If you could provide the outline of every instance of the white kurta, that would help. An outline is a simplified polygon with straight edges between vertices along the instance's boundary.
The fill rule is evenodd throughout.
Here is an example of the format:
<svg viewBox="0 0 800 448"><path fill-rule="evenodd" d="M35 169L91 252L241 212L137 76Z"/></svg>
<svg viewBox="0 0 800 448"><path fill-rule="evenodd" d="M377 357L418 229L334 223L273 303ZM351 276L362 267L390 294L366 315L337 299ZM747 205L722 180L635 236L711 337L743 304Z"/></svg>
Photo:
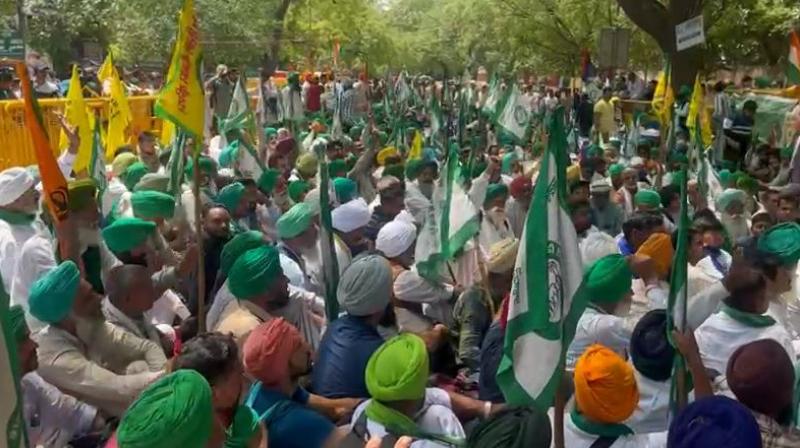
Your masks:
<svg viewBox="0 0 800 448"><path fill-rule="evenodd" d="M452 411L449 398L443 390L435 388L427 388L424 406L425 412L414 420L419 428L426 432L458 439L465 439L466 435L460 422ZM383 437L388 433L383 425L368 419L367 424L367 430L372 437ZM411 448L449 448L452 446L428 440L417 440L410 445ZM351 421L351 427L359 418L371 400L367 400L359 405L354 411Z"/></svg>
<svg viewBox="0 0 800 448"><path fill-rule="evenodd" d="M49 232L42 231L33 236L24 243L18 253L18 265L12 283L11 292L11 304L20 305L26 312L26 320L32 333L38 332L46 325L31 316L28 312L28 302L29 290L33 283L43 274L56 266L54 241L49 236Z"/></svg>
<svg viewBox="0 0 800 448"><path fill-rule="evenodd" d="M574 448L590 448L598 439L598 435L590 434L580 429L574 424L572 419L569 415L565 415L564 422L564 437L565 447ZM619 437L609 448L651 448L649 434L633 434Z"/></svg>
<svg viewBox="0 0 800 448"><path fill-rule="evenodd" d="M796 361L795 353L790 336L784 327L777 323L767 327L755 328L735 320L722 310L707 319L695 332L695 336L703 364L707 369L711 369L721 374L725 373L729 359L733 352L741 346L760 339L773 339L783 346L793 363Z"/></svg>
<svg viewBox="0 0 800 448"><path fill-rule="evenodd" d="M507 201L505 209L506 209L507 220L510 226L512 231L517 238L521 238L526 218L527 218L528 209L523 207L520 202L510 196Z"/></svg>
<svg viewBox="0 0 800 448"><path fill-rule="evenodd" d="M11 224L0 219L0 275L6 292L10 292L12 287L13 280L22 247L25 242L32 237L40 230L43 225L40 221L36 220L28 224Z"/></svg>
<svg viewBox="0 0 800 448"><path fill-rule="evenodd" d="M615 315L602 313L594 308L587 307L577 324L575 336L566 353L566 370L573 371L577 360L590 345L597 343L601 344L624 357L628 351L630 339L635 322Z"/></svg>
<svg viewBox="0 0 800 448"><path fill-rule="evenodd" d="M639 394L639 403L633 415L624 423L637 434L656 433L667 431L669 424L670 380L659 382L646 377L639 372L634 370L635 377Z"/></svg>

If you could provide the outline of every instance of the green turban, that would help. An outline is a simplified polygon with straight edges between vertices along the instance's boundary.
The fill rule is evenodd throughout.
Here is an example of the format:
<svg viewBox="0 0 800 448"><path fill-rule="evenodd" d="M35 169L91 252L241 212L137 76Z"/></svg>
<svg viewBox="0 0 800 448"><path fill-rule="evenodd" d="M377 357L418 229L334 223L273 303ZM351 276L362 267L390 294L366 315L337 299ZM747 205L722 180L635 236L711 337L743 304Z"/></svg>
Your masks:
<svg viewBox="0 0 800 448"><path fill-rule="evenodd" d="M758 241L757 246L760 251L765 252L778 258L783 265L788 266L796 264L800 258L800 225L793 222L779 224L772 227L761 235Z"/></svg>
<svg viewBox="0 0 800 448"><path fill-rule="evenodd" d="M619 254L612 254L601 258L591 265L585 274L583 281L589 295L590 301L597 303L615 303L620 301L631 291L632 279L633 275L625 257Z"/></svg>
<svg viewBox="0 0 800 448"><path fill-rule="evenodd" d="M273 127L267 127L265 128L264 129L264 133L268 140L271 137L277 136L277 129Z"/></svg>
<svg viewBox="0 0 800 448"><path fill-rule="evenodd" d="M210 439L214 415L211 387L202 375L194 370L182 369L160 379L145 389L128 409L121 419L117 432L117 443L120 448L136 448L205 447Z"/></svg>
<svg viewBox="0 0 800 448"><path fill-rule="evenodd" d="M310 186L307 182L300 180L288 182L287 191L290 199L295 203L302 202L301 195L308 192L310 190Z"/></svg>
<svg viewBox="0 0 800 448"><path fill-rule="evenodd" d="M753 194L758 191L758 183L755 179L748 175L744 173L737 181L736 186L740 189L746 192L753 193Z"/></svg>
<svg viewBox="0 0 800 448"><path fill-rule="evenodd" d="M274 189L281 174L279 170L271 168L267 168L267 169L263 171L259 178L257 182L257 186L259 190L265 194L270 194Z"/></svg>
<svg viewBox="0 0 800 448"><path fill-rule="evenodd" d="M500 197L507 197L509 192L508 188L505 184L501 183L495 183L488 186L484 203L486 203Z"/></svg>
<svg viewBox="0 0 800 448"><path fill-rule="evenodd" d="M231 167L234 161L238 160L239 145L239 141L235 140L229 144L221 151L218 159L221 167Z"/></svg>
<svg viewBox="0 0 800 448"><path fill-rule="evenodd" d="M61 322L69 315L78 291L81 279L80 272L76 264L70 260L67 260L45 273L34 282L29 291L29 310L32 316L41 321L50 324Z"/></svg>
<svg viewBox="0 0 800 448"><path fill-rule="evenodd" d="M671 163L678 163L687 164L688 162L688 158L685 154L678 152L671 152L669 158Z"/></svg>
<svg viewBox="0 0 800 448"><path fill-rule="evenodd" d="M404 180L404 174L405 170L403 164L398 163L396 164L390 164L385 166L383 171L382 176L393 176L401 180Z"/></svg>
<svg viewBox="0 0 800 448"><path fill-rule="evenodd" d="M363 131L363 126L356 125L356 126L351 127L348 134L349 134L350 138L354 140L354 141L360 139L361 135Z"/></svg>
<svg viewBox="0 0 800 448"><path fill-rule="evenodd" d="M137 162L132 164L127 168L125 172L121 177L121 179L129 191L133 191L133 190L136 185L142 178L145 175L150 171L145 164L141 162Z"/></svg>
<svg viewBox="0 0 800 448"><path fill-rule="evenodd" d="M94 180L89 178L89 179L72 180L68 182L68 206L70 211L79 211L89 204L95 199L97 190Z"/></svg>
<svg viewBox="0 0 800 448"><path fill-rule="evenodd" d="M314 213L310 205L303 202L299 202L293 206L279 218L276 224L278 237L282 239L291 239L305 232L311 225Z"/></svg>
<svg viewBox="0 0 800 448"><path fill-rule="evenodd" d="M170 177L166 174L154 173L148 173L140 179L140 180L134 188L133 192L144 191L158 191L164 193L169 193L168 189Z"/></svg>
<svg viewBox="0 0 800 448"><path fill-rule="evenodd" d="M429 358L425 344L421 338L411 333L403 333L384 342L371 356L368 362L365 373L365 380L368 392L373 399L383 402L393 402L407 400L417 400L424 397L429 373Z"/></svg>
<svg viewBox="0 0 800 448"><path fill-rule="evenodd" d="M770 87L771 86L771 82L770 78L763 76L759 76L754 79L754 83L757 89L766 89Z"/></svg>
<svg viewBox="0 0 800 448"><path fill-rule="evenodd" d="M419 174L422 170L424 163L421 159L415 159L407 162L405 169L405 177L411 180L415 180Z"/></svg>
<svg viewBox="0 0 800 448"><path fill-rule="evenodd" d="M348 170L347 171L346 161L343 159L337 159L330 162L328 166L329 174L332 177L342 177L339 175L346 175Z"/></svg>
<svg viewBox="0 0 800 448"><path fill-rule="evenodd" d="M139 218L146 219L153 219L157 218L170 219L173 217L175 209L175 200L173 196L168 194L156 191L136 191L131 196L131 202L134 215Z"/></svg>
<svg viewBox="0 0 800 448"><path fill-rule="evenodd" d="M228 274L228 286L233 296L240 300L249 300L262 294L270 288L273 281L283 275L279 259L279 251L274 247L267 244L257 248L249 250L236 259Z"/></svg>
<svg viewBox="0 0 800 448"><path fill-rule="evenodd" d="M509 152L504 155L502 159L501 168L502 173L508 175L512 174L512 165L519 160L515 152Z"/></svg>
<svg viewBox="0 0 800 448"><path fill-rule="evenodd" d="M29 336L29 329L26 322L24 309L19 305L12 305L8 311L10 327L16 342L18 343L23 341Z"/></svg>
<svg viewBox="0 0 800 448"><path fill-rule="evenodd" d="M671 184L673 185L680 186L684 180L686 173L684 170L679 170L681 171L676 171L672 173L671 180Z"/></svg>
<svg viewBox="0 0 800 448"><path fill-rule="evenodd" d="M793 156L794 150L791 146L787 146L780 149L780 157L783 159L789 159Z"/></svg>
<svg viewBox="0 0 800 448"><path fill-rule="evenodd" d="M592 144L585 149L585 153L587 157L600 157L602 154L601 148L598 145Z"/></svg>
<svg viewBox="0 0 800 448"><path fill-rule="evenodd" d="M477 425L467 438L466 448L512 448L549 447L551 443L552 432L550 420L547 413L535 408L519 407L511 407L503 410L493 415L483 422Z"/></svg>
<svg viewBox="0 0 800 448"><path fill-rule="evenodd" d="M220 204L232 214L236 211L245 193L245 186L239 182L235 182L226 186L220 190L216 198L216 202Z"/></svg>
<svg viewBox="0 0 800 448"><path fill-rule="evenodd" d="M616 163L609 166L608 171L609 176L613 177L616 176L621 175L624 170L624 166L622 164Z"/></svg>
<svg viewBox="0 0 800 448"><path fill-rule="evenodd" d="M154 235L156 231L156 224L139 218L131 217L120 217L111 224L102 230L103 239L110 250L115 253L124 253L138 247L147 242L148 238Z"/></svg>
<svg viewBox="0 0 800 448"><path fill-rule="evenodd" d="M661 199L659 193L653 190L640 189L634 196L634 205L644 205L655 208L661 208Z"/></svg>
<svg viewBox="0 0 800 448"><path fill-rule="evenodd" d="M248 251L265 245L264 235L258 231L247 231L238 234L225 244L220 255L220 272L227 276L235 261L243 254Z"/></svg>
<svg viewBox="0 0 800 448"><path fill-rule="evenodd" d="M471 175L473 179L478 177L482 175L487 168L488 164L485 162L481 161L479 162L475 162L472 168Z"/></svg>
<svg viewBox="0 0 800 448"><path fill-rule="evenodd" d="M334 190L339 203L343 204L353 199L357 196L357 186L356 182L348 178L338 177L333 179Z"/></svg>
<svg viewBox="0 0 800 448"><path fill-rule="evenodd" d="M677 98L686 100L691 96L692 92L692 88L689 86L684 84L680 86L677 96Z"/></svg>
<svg viewBox="0 0 800 448"><path fill-rule="evenodd" d="M199 159L200 172L207 175L212 176L216 172L217 168L216 162L212 159L208 157L204 156L200 156ZM186 165L185 170L186 175L192 180L194 173L194 160L191 156L187 161Z"/></svg>

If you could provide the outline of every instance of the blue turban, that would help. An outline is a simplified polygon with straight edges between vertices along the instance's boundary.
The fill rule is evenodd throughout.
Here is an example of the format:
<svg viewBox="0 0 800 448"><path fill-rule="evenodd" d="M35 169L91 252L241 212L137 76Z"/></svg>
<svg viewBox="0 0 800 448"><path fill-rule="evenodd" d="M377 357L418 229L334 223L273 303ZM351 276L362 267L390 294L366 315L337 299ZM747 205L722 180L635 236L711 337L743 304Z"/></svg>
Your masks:
<svg viewBox="0 0 800 448"><path fill-rule="evenodd" d="M702 448L713 447L736 448L757 448L762 446L759 426L750 410L739 402L724 396L712 396L700 399L690 404L674 418L669 427L667 447L672 448Z"/></svg>

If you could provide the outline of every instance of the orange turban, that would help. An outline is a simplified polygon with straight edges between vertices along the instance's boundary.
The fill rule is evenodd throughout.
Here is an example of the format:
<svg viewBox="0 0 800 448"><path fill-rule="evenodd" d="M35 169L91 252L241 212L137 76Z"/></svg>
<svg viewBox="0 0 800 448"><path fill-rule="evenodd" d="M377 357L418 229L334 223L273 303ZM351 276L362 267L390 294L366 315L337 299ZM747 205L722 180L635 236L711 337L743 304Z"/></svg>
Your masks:
<svg viewBox="0 0 800 448"><path fill-rule="evenodd" d="M639 395L632 367L613 351L599 344L594 344L588 348L577 361L574 372L575 394L577 406L580 412L588 418L598 423L620 423L632 415L639 402Z"/></svg>
<svg viewBox="0 0 800 448"><path fill-rule="evenodd" d="M243 346L243 361L245 372L266 385L276 384L289 375L289 361L294 352L302 345L302 337L297 329L283 318L274 318L261 324L250 333Z"/></svg>
<svg viewBox="0 0 800 448"><path fill-rule="evenodd" d="M663 278L669 275L674 251L671 238L667 233L654 233L641 245L637 251L637 255L644 255L653 259L659 277Z"/></svg>

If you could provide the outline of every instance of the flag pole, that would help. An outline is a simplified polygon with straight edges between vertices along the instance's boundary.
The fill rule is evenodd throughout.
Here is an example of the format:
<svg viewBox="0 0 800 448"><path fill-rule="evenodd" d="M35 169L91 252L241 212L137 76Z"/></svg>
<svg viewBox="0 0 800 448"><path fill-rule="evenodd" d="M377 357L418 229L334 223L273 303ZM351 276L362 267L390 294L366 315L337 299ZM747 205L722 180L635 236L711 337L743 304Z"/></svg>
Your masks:
<svg viewBox="0 0 800 448"><path fill-rule="evenodd" d="M195 230L198 255L197 278L197 286L198 290L197 299L197 308L198 328L200 333L206 333L205 318L205 279L204 258L202 231L202 202L200 199L200 174L199 157L200 159L199 143L195 140L192 152L193 162L193 190L195 214Z"/></svg>

